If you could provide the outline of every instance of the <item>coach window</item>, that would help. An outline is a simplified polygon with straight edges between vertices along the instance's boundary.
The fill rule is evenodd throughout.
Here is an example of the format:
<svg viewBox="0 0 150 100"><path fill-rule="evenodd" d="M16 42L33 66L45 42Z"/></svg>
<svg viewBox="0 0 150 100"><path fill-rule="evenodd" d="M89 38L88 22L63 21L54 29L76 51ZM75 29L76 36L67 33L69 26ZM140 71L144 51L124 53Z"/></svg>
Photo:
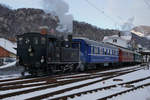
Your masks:
<svg viewBox="0 0 150 100"><path fill-rule="evenodd" d="M106 49L106 53L108 56L109 50L109 49Z"/></svg>
<svg viewBox="0 0 150 100"><path fill-rule="evenodd" d="M107 49L104 48L104 53L106 56L107 52Z"/></svg>
<svg viewBox="0 0 150 100"><path fill-rule="evenodd" d="M116 49L116 56L118 56L118 51Z"/></svg>
<svg viewBox="0 0 150 100"><path fill-rule="evenodd" d="M46 40L45 37L42 37L41 40L41 44L45 44Z"/></svg>
<svg viewBox="0 0 150 100"><path fill-rule="evenodd" d="M103 48L101 48L100 52L101 50L101 54L103 54Z"/></svg>
<svg viewBox="0 0 150 100"><path fill-rule="evenodd" d="M97 54L98 54L98 47L95 47L94 49L94 53Z"/></svg>
<svg viewBox="0 0 150 100"><path fill-rule="evenodd" d="M110 48L110 55L112 55L112 50Z"/></svg>
<svg viewBox="0 0 150 100"><path fill-rule="evenodd" d="M114 50L112 50L112 55L114 55L114 52L113 54Z"/></svg>
<svg viewBox="0 0 150 100"><path fill-rule="evenodd" d="M116 51L115 55L117 56L118 54L117 50L114 51Z"/></svg>
<svg viewBox="0 0 150 100"><path fill-rule="evenodd" d="M102 49L102 53L104 56L105 52L105 49L103 47Z"/></svg>
<svg viewBox="0 0 150 100"><path fill-rule="evenodd" d="M93 45L92 50L93 48L92 53L92 54L96 53L94 51L95 49Z"/></svg>
<svg viewBox="0 0 150 100"><path fill-rule="evenodd" d="M116 55L116 50L114 50L114 55Z"/></svg>
<svg viewBox="0 0 150 100"><path fill-rule="evenodd" d="M116 55L116 51L114 49L114 55Z"/></svg>
<svg viewBox="0 0 150 100"><path fill-rule="evenodd" d="M109 48L109 55L111 55L111 52L110 54L111 50Z"/></svg>
<svg viewBox="0 0 150 100"><path fill-rule="evenodd" d="M91 48L91 54L93 54L94 50L93 51L94 47L92 45Z"/></svg>
<svg viewBox="0 0 150 100"><path fill-rule="evenodd" d="M118 56L118 51L116 51L116 56Z"/></svg>
<svg viewBox="0 0 150 100"><path fill-rule="evenodd" d="M101 50L99 46L98 48L98 54L100 54L100 50Z"/></svg>
<svg viewBox="0 0 150 100"><path fill-rule="evenodd" d="M37 46L38 42L38 38L36 36L34 39L34 44L36 44Z"/></svg>
<svg viewBox="0 0 150 100"><path fill-rule="evenodd" d="M127 53L127 56L130 56L130 53Z"/></svg>
<svg viewBox="0 0 150 100"><path fill-rule="evenodd" d="M114 50L114 54L116 57L116 50Z"/></svg>
<svg viewBox="0 0 150 100"><path fill-rule="evenodd" d="M110 48L108 51L108 55L110 55L110 50L111 52Z"/></svg>

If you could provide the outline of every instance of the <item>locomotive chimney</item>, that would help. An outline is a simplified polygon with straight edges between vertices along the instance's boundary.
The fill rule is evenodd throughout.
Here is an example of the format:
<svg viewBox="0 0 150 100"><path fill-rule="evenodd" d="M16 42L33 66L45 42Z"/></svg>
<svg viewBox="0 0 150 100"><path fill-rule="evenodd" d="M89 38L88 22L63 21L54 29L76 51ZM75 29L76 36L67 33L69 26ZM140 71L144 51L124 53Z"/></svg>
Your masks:
<svg viewBox="0 0 150 100"><path fill-rule="evenodd" d="M48 27L46 26L41 26L40 28L40 32L43 36L44 35L48 33Z"/></svg>
<svg viewBox="0 0 150 100"><path fill-rule="evenodd" d="M121 37L121 33L119 31L118 33L118 37Z"/></svg>

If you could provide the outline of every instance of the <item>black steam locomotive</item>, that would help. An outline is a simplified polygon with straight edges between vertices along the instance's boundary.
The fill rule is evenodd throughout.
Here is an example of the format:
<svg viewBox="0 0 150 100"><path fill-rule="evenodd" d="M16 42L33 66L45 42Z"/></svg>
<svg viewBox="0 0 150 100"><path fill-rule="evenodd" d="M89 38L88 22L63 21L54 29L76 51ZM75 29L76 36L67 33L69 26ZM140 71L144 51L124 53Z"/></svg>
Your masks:
<svg viewBox="0 0 150 100"><path fill-rule="evenodd" d="M44 74L48 74L57 72L62 71L64 72L70 70L75 70L76 67L79 63L80 58L79 57L80 52L79 49L80 47L78 42L73 42L71 41L71 37L70 35L69 41L66 41L62 38L57 36L45 34L35 33L25 33L25 34L17 36L17 56L19 60L19 64L23 66L25 71L22 74L26 71L33 75Z"/></svg>

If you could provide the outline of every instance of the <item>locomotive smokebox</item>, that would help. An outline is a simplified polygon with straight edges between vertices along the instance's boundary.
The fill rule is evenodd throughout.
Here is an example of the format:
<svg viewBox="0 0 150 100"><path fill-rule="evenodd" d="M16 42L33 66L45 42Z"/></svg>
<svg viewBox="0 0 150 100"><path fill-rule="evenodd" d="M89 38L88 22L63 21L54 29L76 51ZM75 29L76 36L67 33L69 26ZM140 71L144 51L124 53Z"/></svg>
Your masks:
<svg viewBox="0 0 150 100"><path fill-rule="evenodd" d="M72 35L68 35L68 41L72 41L72 37L74 37Z"/></svg>

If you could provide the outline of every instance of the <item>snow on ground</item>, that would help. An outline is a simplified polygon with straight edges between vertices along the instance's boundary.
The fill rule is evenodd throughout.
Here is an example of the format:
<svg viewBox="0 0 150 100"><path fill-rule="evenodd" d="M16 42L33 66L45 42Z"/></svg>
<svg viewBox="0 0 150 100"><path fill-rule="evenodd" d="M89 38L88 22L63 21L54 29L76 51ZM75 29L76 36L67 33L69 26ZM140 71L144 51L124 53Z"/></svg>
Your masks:
<svg viewBox="0 0 150 100"><path fill-rule="evenodd" d="M124 75L110 79L106 81L101 82L88 86L82 88L67 92L64 93L53 97L47 98L50 99L62 96L71 94L80 92L94 89L107 86L115 84L117 84L130 81L135 80L140 78L144 78L145 77L150 76L150 70L140 70L132 73L130 73L126 75ZM123 81L113 81L113 79L123 79ZM87 99L83 97L83 99L80 100L94 100L96 99ZM75 100L79 100L81 99L73 99ZM98 95L100 99L101 96ZM149 81L150 83L150 80Z"/></svg>
<svg viewBox="0 0 150 100"><path fill-rule="evenodd" d="M79 97L77 97L73 99L68 99L71 100L95 100L109 95L112 94L125 90L129 89L127 88L126 88L119 86L120 87L110 89L110 90L96 92L92 94L89 93L88 95L83 95ZM137 94L136 96L135 94L136 94L136 92L134 93L135 96L133 97L135 97L135 98L131 97L133 96L129 94L131 93L133 94L132 92L129 92L128 95L124 96L122 96L110 99L108 100L133 100L133 99L138 100L150 100L150 87L148 90L148 87L145 87L144 90L141 89L135 90L138 92L140 91L138 90L142 90L143 91L141 91L139 96L141 96L137 99L136 98ZM144 70L142 71L137 71L133 73L126 75L124 75L117 78L125 79L123 80L126 82L128 81L126 80L130 80L134 79L134 81L137 77L137 79L140 78L150 76L150 70ZM133 84L134 86L138 86L145 83L150 83L150 79L137 83ZM109 81L111 82L106 81L107 83L104 84L108 84L112 85L114 83L113 81ZM85 89L81 89L85 91L86 89L87 88L90 90L91 88L89 87L91 86L84 88ZM98 84L97 85L95 84L96 89L97 88ZM130 95L130 97L125 97L129 95ZM121 83L119 82L115 82L116 83ZM148 98L149 96L149 99L144 99L147 98ZM149 93L146 92L149 91ZM94 85L92 86L91 87L93 87ZM99 85L100 86L100 83Z"/></svg>
<svg viewBox="0 0 150 100"><path fill-rule="evenodd" d="M4 99L5 100L22 100L28 98L26 97L30 98L36 96L38 96L40 93L40 95L48 93L55 91L56 91L67 88L72 87L83 84L98 80L102 79L101 78L97 78L95 79L91 79L80 82L78 82L71 84L61 86L55 87L57 88L52 88L39 91L37 91L32 93L24 94L20 96L17 96Z"/></svg>
<svg viewBox="0 0 150 100"><path fill-rule="evenodd" d="M143 89L138 89L138 90L127 93L120 96L113 97L113 98L107 100L150 100L150 94L149 96L150 90L149 91L150 87L147 87ZM94 94L89 93L86 95L82 95L79 97L76 96L76 97L72 99L70 98L67 100L95 100L99 99L103 97L105 97L109 95L117 93L122 91L129 90L126 88L124 88L120 86L116 87L118 88L112 88L109 90L101 91L93 93Z"/></svg>
<svg viewBox="0 0 150 100"><path fill-rule="evenodd" d="M0 75L0 80L5 80L10 79L17 78L21 77L21 74L15 74L11 75Z"/></svg>
<svg viewBox="0 0 150 100"><path fill-rule="evenodd" d="M16 80L9 81L11 84L11 82L15 82L28 81L33 79L37 79L35 78L28 78L30 79L26 78L28 79ZM7 81L5 82L0 82L0 86L2 84L9 83ZM34 82L30 83L31 84ZM12 78L11 77L11 79L12 79ZM37 81L37 83L38 83L38 82ZM29 83L28 82L28 84L29 84Z"/></svg>
<svg viewBox="0 0 150 100"><path fill-rule="evenodd" d="M107 86L115 84L117 84L130 81L133 80L140 79L138 78L143 78L149 76L150 76L150 70L143 70L145 69L134 72L130 73L126 75L119 76L112 79L94 84L93 84L89 86L83 87L79 89L71 90L73 91L66 92L62 94L51 97L50 97L46 99L45 100L54 98L75 93L88 90L94 89ZM95 78L97 79L92 79L84 81L78 82L71 84L61 86L53 88L43 90L30 93L25 94L12 97L10 97L3 100L21 100L44 94L56 91L67 88L76 86L82 84L83 84L94 81L101 79L102 78ZM124 87L118 86L117 88L113 88L104 92L105 91L94 92L96 93L85 95L83 95L79 97L74 98L73 100L95 100L99 98L104 97L104 96L119 92L120 91L129 89ZM113 100L132 100L135 98L129 99L130 98L126 99L120 99L121 98L126 98L122 96L120 96L120 98L119 97L116 99L113 98ZM145 83L150 82L150 79L146 80L142 82L140 82L136 84L133 84L137 86L145 82ZM123 81L113 81L113 79L123 79ZM144 90L138 89L141 90L141 96L143 92L144 95L144 91L148 91L149 90ZM18 89L17 91L25 90L29 88L24 88L26 89ZM6 94L12 92L13 90L11 91L5 91ZM142 99L136 99L139 100L144 100L144 98ZM114 71L116 70L112 70L109 72ZM146 95L142 96L146 98L146 96L144 96ZM122 68L125 69L129 69L127 68ZM144 89L147 88L146 86ZM129 92L128 96L130 94ZM134 65L133 68L135 67ZM148 100L150 99L145 99ZM136 95L136 92L135 93Z"/></svg>
<svg viewBox="0 0 150 100"><path fill-rule="evenodd" d="M25 69L21 66L16 66L16 61L9 63L5 65L0 66L0 80L4 80L2 79L6 80L4 79L16 78L21 76L21 74L20 73Z"/></svg>
<svg viewBox="0 0 150 100"><path fill-rule="evenodd" d="M99 72L100 73L113 72L123 70L128 70L128 69L140 67L140 65L135 65L137 66L132 66L131 68L131 66L123 68L121 68L110 70Z"/></svg>
<svg viewBox="0 0 150 100"><path fill-rule="evenodd" d="M132 92L127 93L116 97L114 97L110 99L107 100L150 100L150 85L149 87L141 88L136 90Z"/></svg>
<svg viewBox="0 0 150 100"><path fill-rule="evenodd" d="M2 69L14 66L16 65L16 61L13 62L2 66L0 66L0 69Z"/></svg>
<svg viewBox="0 0 150 100"><path fill-rule="evenodd" d="M39 85L41 86L37 86L25 88L12 90L2 91L0 91L0 95L8 94L9 93L16 92L24 90L32 89L42 87L47 86L49 85ZM21 98L19 99L7 99L10 100L23 100Z"/></svg>

